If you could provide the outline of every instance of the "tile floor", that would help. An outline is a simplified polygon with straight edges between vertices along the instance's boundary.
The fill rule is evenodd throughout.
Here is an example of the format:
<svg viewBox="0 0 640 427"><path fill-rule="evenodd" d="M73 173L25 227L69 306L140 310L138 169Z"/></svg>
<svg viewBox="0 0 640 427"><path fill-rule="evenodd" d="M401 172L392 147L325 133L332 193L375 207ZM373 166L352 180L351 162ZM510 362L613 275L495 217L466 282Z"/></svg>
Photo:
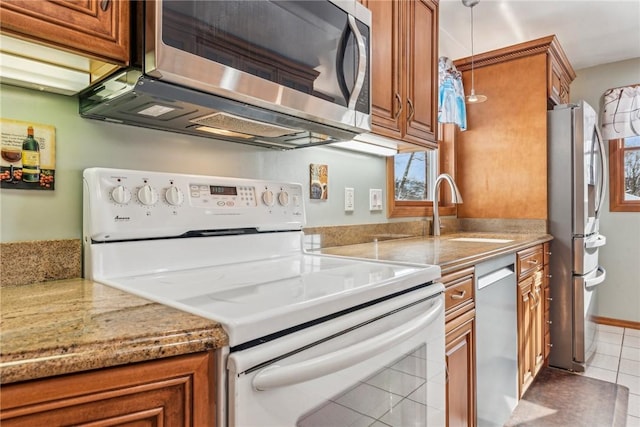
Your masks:
<svg viewBox="0 0 640 427"><path fill-rule="evenodd" d="M596 354L588 365L584 375L590 377L623 385L629 388L629 397L627 419L627 427L640 427L640 330L604 325L598 325L598 340Z"/></svg>

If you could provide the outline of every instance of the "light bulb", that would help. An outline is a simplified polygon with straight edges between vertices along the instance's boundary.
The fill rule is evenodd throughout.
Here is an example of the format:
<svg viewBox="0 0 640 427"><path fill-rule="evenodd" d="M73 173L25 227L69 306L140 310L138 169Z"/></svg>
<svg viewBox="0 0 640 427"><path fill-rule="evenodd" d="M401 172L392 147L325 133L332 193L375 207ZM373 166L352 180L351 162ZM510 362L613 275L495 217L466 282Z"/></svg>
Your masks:
<svg viewBox="0 0 640 427"><path fill-rule="evenodd" d="M487 97L483 95L478 95L476 94L474 89L472 87L470 95L469 94L466 98L466 102L469 103L481 103L486 101Z"/></svg>

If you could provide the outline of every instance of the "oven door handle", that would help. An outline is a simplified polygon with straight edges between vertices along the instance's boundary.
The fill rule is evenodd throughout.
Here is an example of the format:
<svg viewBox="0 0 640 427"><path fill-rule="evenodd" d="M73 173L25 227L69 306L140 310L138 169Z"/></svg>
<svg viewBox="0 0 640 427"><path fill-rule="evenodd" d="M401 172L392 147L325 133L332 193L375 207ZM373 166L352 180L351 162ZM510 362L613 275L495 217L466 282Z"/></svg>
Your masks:
<svg viewBox="0 0 640 427"><path fill-rule="evenodd" d="M431 308L424 313L398 327L349 347L301 362L285 366L271 365L258 372L254 378L252 384L256 390L263 391L292 385L328 375L349 367L366 360L412 337L436 319L443 309L442 299L438 299Z"/></svg>

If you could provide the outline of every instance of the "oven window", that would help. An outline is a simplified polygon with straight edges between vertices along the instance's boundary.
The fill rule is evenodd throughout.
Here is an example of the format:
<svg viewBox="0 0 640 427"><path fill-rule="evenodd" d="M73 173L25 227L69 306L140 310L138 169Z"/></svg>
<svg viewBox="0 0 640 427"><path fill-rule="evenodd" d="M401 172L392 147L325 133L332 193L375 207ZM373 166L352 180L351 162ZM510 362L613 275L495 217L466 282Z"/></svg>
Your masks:
<svg viewBox="0 0 640 427"><path fill-rule="evenodd" d="M379 421L391 426L428 425L429 414L438 410L427 406L427 346L423 344L407 354L399 358L373 374L336 395L300 417L296 424L299 427L331 426L335 427L350 426L367 426Z"/></svg>
<svg viewBox="0 0 640 427"><path fill-rule="evenodd" d="M348 106L349 92L356 82L358 62L358 52L356 38L348 23L348 14L329 1L226 1L222 0L208 1L164 0L162 13L163 17L162 38L165 44L207 59L342 106ZM367 44L369 29L359 21L357 27Z"/></svg>

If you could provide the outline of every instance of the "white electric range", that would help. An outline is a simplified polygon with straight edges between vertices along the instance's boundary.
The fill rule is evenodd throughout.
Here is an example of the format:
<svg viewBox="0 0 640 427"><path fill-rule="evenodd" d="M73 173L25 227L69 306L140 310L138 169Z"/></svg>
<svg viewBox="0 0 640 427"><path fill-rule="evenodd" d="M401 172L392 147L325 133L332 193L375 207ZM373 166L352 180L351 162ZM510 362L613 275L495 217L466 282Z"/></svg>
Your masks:
<svg viewBox="0 0 640 427"><path fill-rule="evenodd" d="M330 426L367 425L380 421L390 425L406 425L408 419L416 425L444 424L444 307L439 267L361 260L309 253L303 250L304 194L301 184L259 180L99 168L84 170L84 241L85 277L219 322L229 336L229 346L218 350L218 405L218 426L311 426L331 420Z"/></svg>

